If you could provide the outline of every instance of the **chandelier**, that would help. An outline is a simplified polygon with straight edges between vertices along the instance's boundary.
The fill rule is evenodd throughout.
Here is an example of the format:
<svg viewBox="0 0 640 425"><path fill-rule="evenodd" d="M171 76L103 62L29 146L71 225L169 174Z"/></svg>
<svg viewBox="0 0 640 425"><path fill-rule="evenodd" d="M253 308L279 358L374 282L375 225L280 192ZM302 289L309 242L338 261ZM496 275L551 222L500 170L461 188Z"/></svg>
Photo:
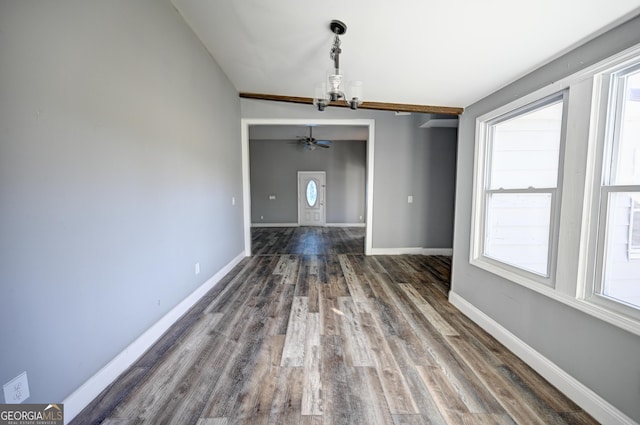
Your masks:
<svg viewBox="0 0 640 425"><path fill-rule="evenodd" d="M345 34L347 28L345 24L338 20L332 20L330 24L330 30L334 34L334 38L330 53L330 57L333 62L333 66L329 73L325 82L316 85L313 103L318 109L318 111L322 111L333 101L344 101L352 110L356 110L362 102L363 85L361 81L354 81L349 83L347 93L343 89L343 82L344 78L341 73L339 59L342 52L341 47L341 41L339 36Z"/></svg>

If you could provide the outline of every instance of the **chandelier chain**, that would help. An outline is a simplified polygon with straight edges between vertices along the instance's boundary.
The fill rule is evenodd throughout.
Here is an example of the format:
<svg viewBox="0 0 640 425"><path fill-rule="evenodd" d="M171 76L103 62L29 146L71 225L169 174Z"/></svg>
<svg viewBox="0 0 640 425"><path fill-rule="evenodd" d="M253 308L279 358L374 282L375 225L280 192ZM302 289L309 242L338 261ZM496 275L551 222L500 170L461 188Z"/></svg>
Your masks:
<svg viewBox="0 0 640 425"><path fill-rule="evenodd" d="M340 47L341 45L341 41L338 34L335 34L332 48L330 52L330 57L334 62L336 70L337 69L339 69L339 56L342 51Z"/></svg>

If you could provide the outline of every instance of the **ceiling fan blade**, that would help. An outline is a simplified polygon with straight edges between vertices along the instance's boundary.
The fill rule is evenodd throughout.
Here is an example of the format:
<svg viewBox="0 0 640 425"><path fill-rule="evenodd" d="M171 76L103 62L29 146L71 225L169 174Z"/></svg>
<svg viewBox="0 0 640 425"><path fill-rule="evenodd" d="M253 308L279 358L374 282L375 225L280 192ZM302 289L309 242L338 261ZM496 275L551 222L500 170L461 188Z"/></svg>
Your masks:
<svg viewBox="0 0 640 425"><path fill-rule="evenodd" d="M332 144L332 141L326 140L317 140L315 143L318 145L326 145L327 147Z"/></svg>

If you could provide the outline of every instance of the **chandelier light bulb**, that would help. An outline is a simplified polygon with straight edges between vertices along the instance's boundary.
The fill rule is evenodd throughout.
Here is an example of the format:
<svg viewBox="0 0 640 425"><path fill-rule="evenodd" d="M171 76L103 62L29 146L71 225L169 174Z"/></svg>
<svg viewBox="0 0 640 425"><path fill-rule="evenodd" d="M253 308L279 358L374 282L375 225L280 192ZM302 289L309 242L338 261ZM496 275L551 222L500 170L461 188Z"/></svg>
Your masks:
<svg viewBox="0 0 640 425"><path fill-rule="evenodd" d="M330 87L329 94L331 101L335 101L345 97L342 89L343 76L338 73L335 74L331 74L328 76L329 86Z"/></svg>
<svg viewBox="0 0 640 425"><path fill-rule="evenodd" d="M355 111L362 102L363 96L363 83L360 81L353 81L349 83L348 95L349 97L349 108Z"/></svg>
<svg viewBox="0 0 640 425"><path fill-rule="evenodd" d="M318 111L323 111L329 105L330 99L328 91L325 83L318 83L315 87L314 99L313 103L318 109Z"/></svg>

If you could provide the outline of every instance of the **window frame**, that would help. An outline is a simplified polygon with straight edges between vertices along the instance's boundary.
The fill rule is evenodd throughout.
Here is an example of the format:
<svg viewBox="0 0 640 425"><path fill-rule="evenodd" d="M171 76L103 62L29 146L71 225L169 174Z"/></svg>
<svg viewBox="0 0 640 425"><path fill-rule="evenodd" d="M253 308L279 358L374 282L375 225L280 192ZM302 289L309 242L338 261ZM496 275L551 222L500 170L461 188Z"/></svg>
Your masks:
<svg viewBox="0 0 640 425"><path fill-rule="evenodd" d="M503 104L495 103L495 109L480 114L475 120L474 156L471 160L474 171L471 198L470 247L468 255L470 263L505 279L506 284L519 284L536 293L554 300L640 337L640 315L618 307L605 299L592 296L597 228L599 217L599 194L605 149L601 141L605 134L603 117L607 115L609 87L606 80L613 71L640 62L640 44L636 44L582 69L523 93L520 97ZM559 203L560 215L558 245L554 286L545 285L528 279L522 279L522 273L513 273L504 267L492 267L488 261L476 261L480 241L477 229L482 210L478 201L482 196L482 186L477 185L485 173L484 164L477 159L484 158L485 145L479 142L486 133L486 121L563 90L568 91L566 108L567 124L563 156L559 165L563 170L561 188L564 195Z"/></svg>
<svg viewBox="0 0 640 425"><path fill-rule="evenodd" d="M492 273L527 287L544 286L554 288L559 232L560 207L563 177L563 171L567 117L568 90L564 89L548 93L544 92L534 97L530 96L515 101L476 119L476 149L474 161L474 194L472 202L472 217L470 263ZM544 188L490 189L488 185L492 168L493 126L557 103L562 103L562 119L560 133L556 186L552 188ZM488 220L488 207L489 197L493 194L507 194L510 193L547 193L551 195L551 199L547 253L547 272L543 275L493 258L485 254L485 248Z"/></svg>
<svg viewBox="0 0 640 425"><path fill-rule="evenodd" d="M604 294L605 278L605 269L608 235L610 195L617 193L634 192L640 193L640 184L612 184L612 177L615 173L617 165L614 161L618 156L621 122L620 118L623 108L625 85L619 83L621 78L640 71L640 51L625 60L612 64L594 75L594 96L591 108L600 111L594 123L597 129L591 148L594 152L595 170L591 184L593 196L591 210L594 217L587 220L590 230L588 257L582 259L588 269L582 292L578 292L578 297L597 308L638 321L637 326L640 329L640 306L633 306L623 301ZM630 244L633 219L633 208L630 208L629 242ZM640 256L631 259L631 251L628 245L628 256L629 262ZM619 322L614 317L614 323Z"/></svg>

